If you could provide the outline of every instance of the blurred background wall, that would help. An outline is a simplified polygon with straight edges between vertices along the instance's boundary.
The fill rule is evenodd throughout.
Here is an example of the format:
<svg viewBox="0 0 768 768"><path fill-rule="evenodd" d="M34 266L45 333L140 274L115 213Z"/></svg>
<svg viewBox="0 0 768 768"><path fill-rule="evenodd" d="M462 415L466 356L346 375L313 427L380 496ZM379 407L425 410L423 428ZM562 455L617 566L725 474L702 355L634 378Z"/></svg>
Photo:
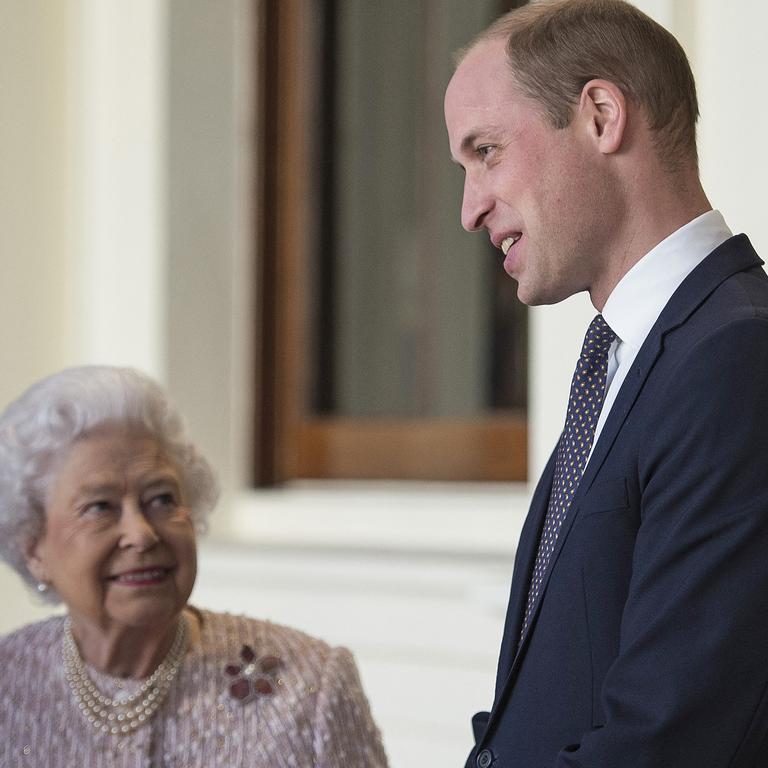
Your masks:
<svg viewBox="0 0 768 768"><path fill-rule="evenodd" d="M0 360L0 401L5 404L32 381L62 366L87 362L136 365L168 385L192 431L222 475L225 494L203 553L196 599L201 605L264 616L301 627L354 649L394 766L460 765L470 741L468 715L489 703L515 543L530 491L527 484L314 482L261 490L249 487L253 414L258 395L252 383L256 278L254 260L258 120L254 79L258 17L255 0L0 0ZM702 112L699 133L702 176L714 206L722 210L734 231L747 231L759 252L768 253L768 221L763 212L768 155L763 139L768 118L763 30L768 26L768 8L760 3L707 0L647 0L635 3L673 31L685 45L697 77ZM533 309L528 316L528 476L535 479L559 432L574 358L592 309L583 295L557 306ZM0 631L8 631L45 613L3 567Z"/></svg>

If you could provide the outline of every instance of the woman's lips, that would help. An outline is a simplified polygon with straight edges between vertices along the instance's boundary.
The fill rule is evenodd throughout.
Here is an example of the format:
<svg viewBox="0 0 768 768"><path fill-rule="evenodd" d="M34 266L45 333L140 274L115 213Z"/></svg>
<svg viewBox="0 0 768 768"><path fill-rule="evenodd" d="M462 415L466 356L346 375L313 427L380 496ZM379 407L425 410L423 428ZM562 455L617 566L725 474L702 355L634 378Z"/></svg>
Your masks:
<svg viewBox="0 0 768 768"><path fill-rule="evenodd" d="M157 584L165 580L171 569L156 567L154 568L138 569L125 572L109 577L109 580L117 584L127 586L144 586Z"/></svg>

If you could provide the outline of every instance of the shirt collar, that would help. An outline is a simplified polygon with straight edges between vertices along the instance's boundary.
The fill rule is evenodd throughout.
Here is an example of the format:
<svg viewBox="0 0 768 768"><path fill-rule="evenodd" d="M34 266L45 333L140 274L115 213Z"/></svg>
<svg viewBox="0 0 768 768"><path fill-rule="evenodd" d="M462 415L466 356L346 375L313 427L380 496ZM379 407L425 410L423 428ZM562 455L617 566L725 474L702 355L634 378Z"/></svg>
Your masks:
<svg viewBox="0 0 768 768"><path fill-rule="evenodd" d="M602 313L607 323L622 342L639 349L670 298L689 273L708 255L732 235L721 213L715 210L711 210L694 219L667 237L637 262L618 283L607 300Z"/></svg>

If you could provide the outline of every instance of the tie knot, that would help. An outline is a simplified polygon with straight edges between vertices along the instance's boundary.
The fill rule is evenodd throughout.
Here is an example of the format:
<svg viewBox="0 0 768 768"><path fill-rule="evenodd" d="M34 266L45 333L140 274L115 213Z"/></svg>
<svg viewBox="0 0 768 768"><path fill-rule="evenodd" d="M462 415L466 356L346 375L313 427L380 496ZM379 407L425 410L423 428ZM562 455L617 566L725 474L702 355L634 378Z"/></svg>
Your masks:
<svg viewBox="0 0 768 768"><path fill-rule="evenodd" d="M615 340L616 336L601 314L597 314L592 321L586 333L582 350L582 356L593 358L598 355L606 355L611 344Z"/></svg>

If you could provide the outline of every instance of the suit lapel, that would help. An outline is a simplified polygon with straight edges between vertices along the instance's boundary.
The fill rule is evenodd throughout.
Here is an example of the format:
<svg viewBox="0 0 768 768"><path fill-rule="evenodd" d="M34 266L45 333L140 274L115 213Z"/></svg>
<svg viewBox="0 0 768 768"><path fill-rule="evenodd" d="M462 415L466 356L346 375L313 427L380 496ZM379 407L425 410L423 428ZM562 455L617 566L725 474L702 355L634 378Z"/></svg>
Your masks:
<svg viewBox="0 0 768 768"><path fill-rule="evenodd" d="M539 537L545 520L554 473L557 449L555 448L544 470L534 493L518 544L508 607L498 664L496 682L496 697L498 697L503 684L508 676L516 653L522 624L524 606L527 599L527 592L530 575L533 569L537 552Z"/></svg>
<svg viewBox="0 0 768 768"><path fill-rule="evenodd" d="M674 293L647 337L623 383L588 463L568 513L563 522L535 604L527 631L515 653L522 621L523 603L527 596L527 589L538 546L538 536L546 513L554 468L554 452L537 487L519 545L498 671L496 695L485 736L490 733L503 701L510 693L516 673L535 627L538 614L552 572L578 512L579 505L605 460L663 348L664 336L685 322L700 304L726 279L732 275L763 264L744 234L728 239L697 266Z"/></svg>

